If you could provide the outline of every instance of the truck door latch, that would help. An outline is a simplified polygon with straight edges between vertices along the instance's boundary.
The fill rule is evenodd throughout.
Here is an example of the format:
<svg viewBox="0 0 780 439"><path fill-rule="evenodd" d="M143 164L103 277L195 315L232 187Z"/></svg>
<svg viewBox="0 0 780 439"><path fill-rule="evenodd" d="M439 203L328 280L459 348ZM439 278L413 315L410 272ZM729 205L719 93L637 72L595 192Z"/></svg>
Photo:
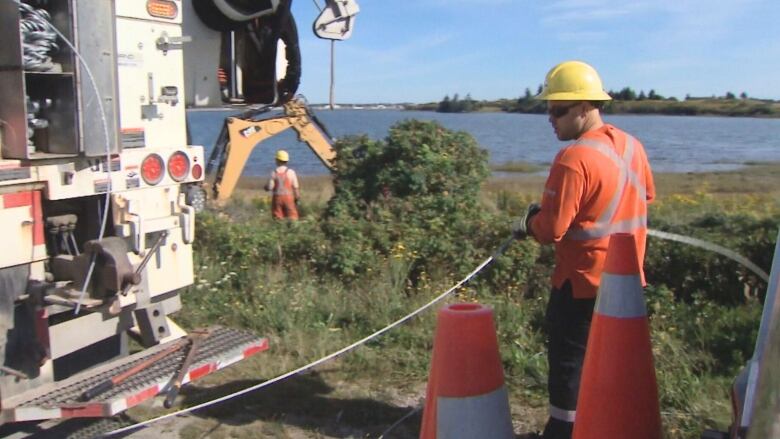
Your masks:
<svg viewBox="0 0 780 439"><path fill-rule="evenodd" d="M173 37L169 36L166 32L163 32L160 37L156 41L156 45L157 49L162 51L164 55L170 50L182 49L183 43L192 41L192 37L188 36Z"/></svg>

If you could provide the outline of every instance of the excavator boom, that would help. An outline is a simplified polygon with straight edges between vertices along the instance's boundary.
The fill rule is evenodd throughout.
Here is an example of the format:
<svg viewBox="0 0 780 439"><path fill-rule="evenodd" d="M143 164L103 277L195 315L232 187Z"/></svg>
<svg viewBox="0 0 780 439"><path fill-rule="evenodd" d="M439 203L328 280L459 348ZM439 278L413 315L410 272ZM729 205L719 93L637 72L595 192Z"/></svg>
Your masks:
<svg viewBox="0 0 780 439"><path fill-rule="evenodd" d="M327 131L301 99L292 99L284 105L284 114L276 117L256 119L262 110L247 112L241 115L227 118L213 151L207 170L207 177L211 173L214 163L219 162L214 178L213 189L216 200L222 201L231 197L248 158L254 148L263 141L290 128L297 132L299 141L303 142L309 147L328 169L333 169L333 161L336 154L332 146L332 140Z"/></svg>

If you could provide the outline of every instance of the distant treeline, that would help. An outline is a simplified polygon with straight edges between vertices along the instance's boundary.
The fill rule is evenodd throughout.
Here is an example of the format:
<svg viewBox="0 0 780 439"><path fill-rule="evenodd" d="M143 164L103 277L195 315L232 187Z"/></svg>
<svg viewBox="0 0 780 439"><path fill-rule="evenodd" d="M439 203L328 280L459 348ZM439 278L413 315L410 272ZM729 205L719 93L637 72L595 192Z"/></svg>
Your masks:
<svg viewBox="0 0 780 439"><path fill-rule="evenodd" d="M646 93L642 89L638 93L628 86L618 91L607 91L613 100L608 102L603 111L609 114L656 114L679 115L710 115L756 117L780 117L780 101L750 98L744 91L738 95L728 91L723 96L695 97L688 95L681 101L674 97L664 97L652 89ZM440 102L415 105L407 105L407 109L453 113L484 111L495 111L538 114L543 114L547 111L545 101L534 100L530 89L526 88L524 94L516 99L502 99L491 101L476 101L468 94L462 99L457 92L451 98L448 94ZM537 94L541 92L541 86L538 87Z"/></svg>

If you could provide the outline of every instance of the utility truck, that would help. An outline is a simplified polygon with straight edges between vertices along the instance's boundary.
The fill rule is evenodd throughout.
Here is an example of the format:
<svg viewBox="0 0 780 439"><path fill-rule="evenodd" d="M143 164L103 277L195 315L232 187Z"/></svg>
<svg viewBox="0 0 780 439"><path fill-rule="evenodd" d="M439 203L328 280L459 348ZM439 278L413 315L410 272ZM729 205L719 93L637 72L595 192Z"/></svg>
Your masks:
<svg viewBox="0 0 780 439"><path fill-rule="evenodd" d="M256 105L226 124L225 158L232 142L248 150L273 131L293 127L327 159L330 144L295 95L301 72L296 28L288 0L0 0L0 203L1 250L0 255L0 424L62 418L112 416L169 389L174 397L178 386L269 348L267 340L243 331L217 327L189 335L170 318L182 305L180 290L194 282L193 252L196 208L204 199L202 185L207 164L202 146L188 144L186 106ZM323 38L342 39L350 36L357 7L353 0L327 0L313 29ZM256 117L275 105L288 109L271 123Z"/></svg>

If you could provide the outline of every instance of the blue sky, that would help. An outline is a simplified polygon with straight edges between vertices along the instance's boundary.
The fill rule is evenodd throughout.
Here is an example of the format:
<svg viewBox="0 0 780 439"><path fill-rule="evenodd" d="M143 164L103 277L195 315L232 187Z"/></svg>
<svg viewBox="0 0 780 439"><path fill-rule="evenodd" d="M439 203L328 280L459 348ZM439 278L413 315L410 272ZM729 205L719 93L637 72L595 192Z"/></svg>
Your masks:
<svg viewBox="0 0 780 439"><path fill-rule="evenodd" d="M362 103L383 102L432 102L457 92L462 97L469 93L475 99L517 98L528 86L534 93L551 66L566 59L582 59L597 68L607 89L619 90L627 85L637 91L653 89L662 96L707 96L746 92L751 97L780 99L780 0L362 0L358 0L360 8L351 40L336 43L336 102ZM303 69L300 91L313 103L328 102L330 42L316 38L310 28L324 0L294 0L293 7L301 41Z"/></svg>

